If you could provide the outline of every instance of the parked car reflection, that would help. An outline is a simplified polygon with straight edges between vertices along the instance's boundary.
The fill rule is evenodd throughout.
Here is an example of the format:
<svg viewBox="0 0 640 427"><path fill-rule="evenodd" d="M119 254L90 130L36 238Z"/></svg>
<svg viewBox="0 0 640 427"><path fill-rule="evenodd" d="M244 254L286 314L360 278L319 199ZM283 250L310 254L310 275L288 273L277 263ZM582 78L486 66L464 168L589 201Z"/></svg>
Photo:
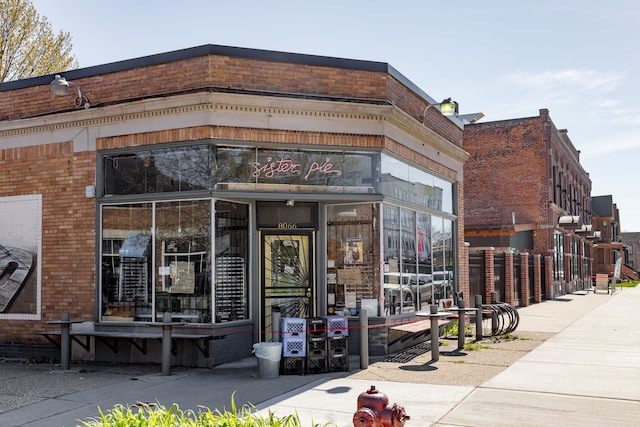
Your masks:
<svg viewBox="0 0 640 427"><path fill-rule="evenodd" d="M385 312L388 314L395 314L413 311L423 309L428 304L432 303L438 296L438 287L434 287L432 275L428 274L402 273L386 273L384 276Z"/></svg>

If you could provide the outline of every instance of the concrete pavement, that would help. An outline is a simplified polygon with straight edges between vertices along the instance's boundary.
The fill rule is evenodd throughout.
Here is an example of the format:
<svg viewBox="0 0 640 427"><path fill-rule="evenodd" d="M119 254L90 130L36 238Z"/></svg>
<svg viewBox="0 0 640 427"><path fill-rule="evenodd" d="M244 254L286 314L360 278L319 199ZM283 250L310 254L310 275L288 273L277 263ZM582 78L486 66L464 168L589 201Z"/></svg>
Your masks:
<svg viewBox="0 0 640 427"><path fill-rule="evenodd" d="M171 377L161 376L158 366L114 366L74 363L70 372L44 364L31 365L7 361L0 363L0 426L73 426L97 414L97 406L105 410L118 403L127 405L141 401L169 405L175 401L182 409L229 408L232 394L238 406L251 401L261 412L274 411L279 417L297 412L304 424L334 422L340 427L351 426L358 395L372 385L389 396L389 402L403 405L411 418L405 426L572 426L634 426L640 424L640 288L621 290L615 294L573 294L520 309L520 325L516 333L539 332L549 334L550 338L492 377L476 385L450 385L414 382L419 379L416 373L385 362L372 362L370 369L358 371L359 358L351 358L351 372L301 376L289 375L271 379L259 379L255 358L209 369L173 368ZM428 376L430 372L453 372L468 356L462 355L456 364L443 360L426 364L421 375ZM394 370L382 381L379 371Z"/></svg>
<svg viewBox="0 0 640 427"><path fill-rule="evenodd" d="M278 414L297 411L303 419L313 418L317 422L332 421L341 426L351 426L357 395L372 384L389 396L390 403L402 404L411 417L406 426L632 426L640 425L640 288L621 290L613 295L576 293L520 309L521 322L516 334L526 331L547 332L556 334L496 376L476 387L373 381L341 378L309 386L275 402L262 403ZM430 365L434 369L439 369L440 361ZM343 392L338 399L336 390Z"/></svg>

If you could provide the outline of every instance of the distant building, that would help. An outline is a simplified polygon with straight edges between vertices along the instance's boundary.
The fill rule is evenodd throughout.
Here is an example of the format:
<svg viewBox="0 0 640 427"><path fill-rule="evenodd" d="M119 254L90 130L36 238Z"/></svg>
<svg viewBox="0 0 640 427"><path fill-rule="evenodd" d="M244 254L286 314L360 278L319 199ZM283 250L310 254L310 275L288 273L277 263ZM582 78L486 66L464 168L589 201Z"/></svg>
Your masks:
<svg viewBox="0 0 640 427"><path fill-rule="evenodd" d="M471 253L490 248L499 256L535 264L542 270L536 283L533 270L523 280L531 283L517 283L518 278L501 278L499 272L495 272L497 290L501 286L502 300L524 304L588 286L591 270L592 246L581 225L591 223L591 180L580 162L580 152L574 147L565 130L557 129L546 110L541 108L539 116L465 125L462 145L471 157L464 167L465 239L469 244ZM470 259L470 287L474 288L474 266ZM535 256L541 257L541 261L536 261ZM516 284L503 283L510 280ZM489 288L492 283L484 283Z"/></svg>
<svg viewBox="0 0 640 427"><path fill-rule="evenodd" d="M640 232L624 232L622 236L623 243L626 249L626 253L628 254L627 265L636 271L640 271Z"/></svg>
<svg viewBox="0 0 640 427"><path fill-rule="evenodd" d="M616 204L613 201L613 195L605 195L592 197L592 220L594 235L593 241L595 250L594 257L594 272L612 276L617 259L622 258L621 276L620 279L638 279L637 267L630 265L630 255L629 250L631 247L625 243L621 231L620 214Z"/></svg>

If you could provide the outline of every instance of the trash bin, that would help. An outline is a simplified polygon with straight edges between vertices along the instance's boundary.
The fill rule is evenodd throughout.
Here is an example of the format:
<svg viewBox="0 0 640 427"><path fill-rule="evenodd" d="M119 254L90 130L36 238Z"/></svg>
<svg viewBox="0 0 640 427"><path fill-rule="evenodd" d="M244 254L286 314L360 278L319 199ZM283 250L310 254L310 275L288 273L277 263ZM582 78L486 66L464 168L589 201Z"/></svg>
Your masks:
<svg viewBox="0 0 640 427"><path fill-rule="evenodd" d="M275 378L279 376L280 364L282 349L282 343L278 342L262 342L253 344L253 351L257 357L258 363L259 374L261 378Z"/></svg>

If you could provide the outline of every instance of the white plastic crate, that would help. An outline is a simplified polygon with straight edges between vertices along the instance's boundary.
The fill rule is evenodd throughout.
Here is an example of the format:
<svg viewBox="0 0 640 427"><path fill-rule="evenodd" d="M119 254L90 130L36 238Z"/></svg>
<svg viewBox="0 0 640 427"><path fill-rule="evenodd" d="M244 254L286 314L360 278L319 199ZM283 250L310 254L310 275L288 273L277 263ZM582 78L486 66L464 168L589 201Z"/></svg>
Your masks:
<svg viewBox="0 0 640 427"><path fill-rule="evenodd" d="M348 320L346 316L340 316L334 315L332 316L324 316L327 320L327 324L326 328L328 337L343 336L348 336Z"/></svg>
<svg viewBox="0 0 640 427"><path fill-rule="evenodd" d="M306 334L306 319L302 318L281 318L281 327L280 331L282 336L283 341L289 338L304 338Z"/></svg>
<svg viewBox="0 0 640 427"><path fill-rule="evenodd" d="M284 357L304 357L306 354L306 340L303 338L288 338L283 340L283 353Z"/></svg>

